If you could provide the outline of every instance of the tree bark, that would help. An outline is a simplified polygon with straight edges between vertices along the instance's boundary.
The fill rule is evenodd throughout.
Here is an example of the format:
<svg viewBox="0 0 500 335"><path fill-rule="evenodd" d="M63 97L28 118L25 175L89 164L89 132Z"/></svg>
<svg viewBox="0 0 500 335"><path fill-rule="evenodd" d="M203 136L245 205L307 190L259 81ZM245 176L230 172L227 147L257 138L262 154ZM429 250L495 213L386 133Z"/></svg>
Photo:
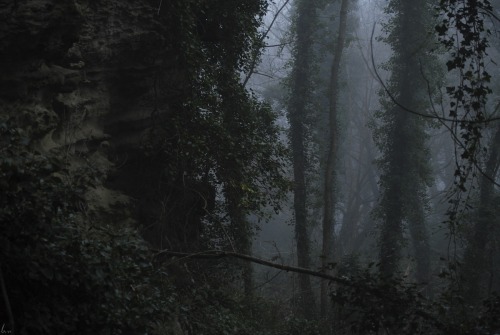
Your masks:
<svg viewBox="0 0 500 335"><path fill-rule="evenodd" d="M332 256L334 237L334 212L335 201L334 197L335 169L337 157L337 132L339 79L340 65L345 44L345 40L347 27L347 16L349 0L342 0L341 5L338 36L335 45L334 55L331 67L330 82L329 107L329 143L326 167L325 168L324 203L322 253L322 270L328 274L328 264L333 261ZM321 315L325 318L328 313L329 300L328 291L328 283L322 280L320 297L321 305Z"/></svg>
<svg viewBox="0 0 500 335"><path fill-rule="evenodd" d="M295 60L292 75L292 91L288 109L290 125L290 133L292 150L294 181L294 190L295 235L297 246L297 263L299 267L306 268L310 267L310 244L307 226L306 191L306 169L307 161L305 149L305 122L307 111L306 104L310 96L311 70L313 36L315 16L315 8L310 0L300 0L298 4L298 14L297 18L296 39ZM315 304L310 279L307 275L299 274L299 293L298 300L299 312L305 317L313 317L315 310Z"/></svg>
<svg viewBox="0 0 500 335"><path fill-rule="evenodd" d="M354 281L344 277L338 277L326 274L322 271L314 271L309 269L284 265L264 260L248 255L232 252L228 252L216 250L209 250L197 253L188 253L165 250L160 250L155 256L155 261L160 261L161 256L181 257L176 261L181 261L191 259L218 259L227 257L239 259L274 268L289 272L294 272L319 278L325 279L344 286L354 288L368 293L381 299L381 301L388 301L400 305L409 303L403 294L400 301L399 296L387 295L385 291L370 284L358 281ZM438 329L447 333L459 333L459 330L454 326L444 322L433 314L420 306L414 310L415 315L421 317Z"/></svg>
<svg viewBox="0 0 500 335"><path fill-rule="evenodd" d="M462 275L465 282L465 297L468 302L472 304L477 304L484 296L485 292L481 290L481 285L487 266L487 254L492 242L495 219L494 209L496 205L493 201L494 189L494 184L490 179L494 180L497 173L500 162L500 126L498 126L489 147L489 156L486 163L484 173L481 177L480 182L479 206L477 210L476 219L472 233L468 240L468 244L464 254Z"/></svg>
<svg viewBox="0 0 500 335"><path fill-rule="evenodd" d="M392 27L386 38L395 52L390 61L392 69L390 84L391 94L397 99L397 103L385 101L386 107L384 118L386 138L379 146L383 153L382 174L380 184L383 190L378 214L382 222L380 240L380 275L384 278L398 276L403 240L404 223L408 225L414 249L414 254L417 264L415 278L420 284L429 280L429 244L425 218L425 210L426 194L431 172L426 159L428 153L426 142L427 137L424 120L419 116L408 113L408 109L417 110L425 107L426 102L421 96L428 94L420 63L433 62L432 58L426 58L425 50L421 48L427 42L426 27L427 14L426 2L422 0L393 0L388 3L388 10L395 15L390 23Z"/></svg>

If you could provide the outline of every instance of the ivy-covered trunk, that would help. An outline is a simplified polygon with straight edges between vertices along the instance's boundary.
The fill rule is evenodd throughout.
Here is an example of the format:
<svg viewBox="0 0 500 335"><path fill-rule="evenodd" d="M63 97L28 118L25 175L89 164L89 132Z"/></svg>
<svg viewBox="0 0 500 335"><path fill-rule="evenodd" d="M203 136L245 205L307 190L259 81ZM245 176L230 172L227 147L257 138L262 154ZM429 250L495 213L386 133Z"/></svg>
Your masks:
<svg viewBox="0 0 500 335"><path fill-rule="evenodd" d="M498 126L492 139L488 150L489 155L485 165L484 174L480 179L479 202L477 211L475 215L475 222L471 234L468 238L468 243L464 255L462 275L463 275L466 301L473 304L477 304L488 292L491 288L491 284L487 277L493 279L495 268L487 276L488 264L488 259L491 254L498 253L498 250L494 250L495 238L498 234L498 228L494 225L499 222L496 216L498 213L495 202L494 181L498 172L500 161L500 126Z"/></svg>
<svg viewBox="0 0 500 335"><path fill-rule="evenodd" d="M339 78L341 60L345 44L347 25L347 19L349 0L342 0L341 4L338 35L336 40L333 60L331 66L330 82L329 101L329 140L327 160L325 170L323 201L324 211L323 217L322 262L322 267L323 271L328 272L329 263L333 261L332 256L334 240L334 223L335 193L334 189L335 183L335 170L337 158L337 150L338 146L337 142L338 110ZM321 314L323 318L327 317L329 303L328 286L328 281L321 281Z"/></svg>
<svg viewBox="0 0 500 335"><path fill-rule="evenodd" d="M382 193L380 202L375 214L381 222L380 245L380 273L383 278L398 276L401 254L404 244L403 233L407 224L414 249L414 255L417 265L413 273L418 282L426 282L429 275L429 240L424 216L427 200L427 189L431 181L431 173L428 163L428 152L426 126L425 121L415 113L425 111L429 100L427 82L435 83L437 75L419 64L424 64L428 67L434 66L435 61L425 50L430 41L426 31L430 14L428 1L392 0L386 8L386 13L391 14L391 19L383 26L387 35L384 40L392 47L394 53L387 65L392 71L387 87L388 92L382 92L383 96L381 100L382 108L376 115L381 124L375 131L375 140L383 155L378 162L382 172L380 183Z"/></svg>
<svg viewBox="0 0 500 335"><path fill-rule="evenodd" d="M245 216L245 211L242 205L242 201L241 190L238 189L239 184L234 181L230 181L226 187L226 192L225 192L229 218L231 221L231 229L234 233L235 251L247 255L251 255L252 240L252 236L248 221ZM251 262L239 262L242 270L243 289L246 297L250 297L252 295L253 287L253 271Z"/></svg>
<svg viewBox="0 0 500 335"><path fill-rule="evenodd" d="M315 21L315 0L299 0L297 7L296 30L296 43L294 51L294 65L292 73L291 95L288 108L288 115L290 123L290 134L293 164L294 184L293 188L294 196L295 234L297 245L297 256L298 266L304 268L310 268L310 244L307 226L306 191L306 179L307 157L305 146L306 137L305 128L308 101L310 100L312 69L313 38ZM315 304L310 279L307 275L299 274L299 300L298 304L300 313L305 316L310 317L314 314L314 308Z"/></svg>

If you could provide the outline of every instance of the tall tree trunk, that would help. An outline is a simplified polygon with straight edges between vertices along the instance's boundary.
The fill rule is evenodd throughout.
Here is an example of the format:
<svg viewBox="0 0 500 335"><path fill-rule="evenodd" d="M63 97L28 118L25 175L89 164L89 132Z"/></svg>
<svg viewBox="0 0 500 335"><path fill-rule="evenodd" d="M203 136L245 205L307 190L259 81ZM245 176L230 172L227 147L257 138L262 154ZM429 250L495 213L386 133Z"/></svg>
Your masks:
<svg viewBox="0 0 500 335"><path fill-rule="evenodd" d="M489 156L485 167L484 174L480 180L480 186L479 205L476 215L476 221L466 249L464 255L462 275L465 282L465 297L468 302L474 304L479 302L484 295L480 288L486 270L487 264L486 256L492 242L492 229L495 222L494 211L496 204L493 203L494 185L490 179L494 180L497 173L500 162L500 127L499 125L489 147Z"/></svg>
<svg viewBox="0 0 500 335"><path fill-rule="evenodd" d="M235 238L237 252L247 255L251 255L252 243L252 236L248 221L245 216L242 209L240 208L241 198L237 195L238 191L237 189L236 192L231 191L227 194L233 197L229 199L229 209L228 213L233 226L236 231ZM243 288L246 298L251 297L253 290L253 271L252 264L248 262L240 262L242 270Z"/></svg>
<svg viewBox="0 0 500 335"><path fill-rule="evenodd" d="M432 293L429 287L430 275L430 251L429 238L425 220L424 204L420 201L416 201L414 210L409 219L409 229L414 251L416 263L415 279L417 283L426 284L426 288L424 291L425 295L429 295Z"/></svg>
<svg viewBox="0 0 500 335"><path fill-rule="evenodd" d="M299 267L310 268L310 245L307 224L306 195L306 168L307 162L305 148L305 121L307 112L306 105L310 97L312 51L315 14L314 0L299 0L297 10L295 62L292 74L292 91L288 109L290 125L290 133L292 149L294 180L294 202L295 224L295 235L297 246L297 263ZM314 316L315 306L314 297L309 276L299 273L299 293L298 300L299 312L306 317Z"/></svg>
<svg viewBox="0 0 500 335"><path fill-rule="evenodd" d="M249 222L247 219L248 208L244 206L244 192L241 187L245 180L243 161L245 161L237 155L245 155L242 152L236 153L237 149L232 147L233 155L224 155L220 168L224 171L223 176L223 189L227 213L230 223L230 228L233 233L234 239L233 251L248 255L252 254L252 230ZM230 135L231 143L239 143L242 139L242 134L239 122L238 113L246 113L248 112L233 103L232 99L222 100L220 107L223 111L223 126ZM238 262L241 269L244 293L247 298L251 297L253 290L253 270L252 265L247 262ZM230 73L221 73L221 75L227 82L231 82L233 78ZM225 90L221 93L231 97L232 92Z"/></svg>
<svg viewBox="0 0 500 335"><path fill-rule="evenodd" d="M386 189L386 194L384 198L384 207L386 207L385 219L381 227L380 240L380 265L379 269L381 277L384 278L392 277L397 273L401 256L401 252L403 236L403 228L402 226L403 214L401 206L401 191L397 181L395 182ZM395 178L394 174L392 177Z"/></svg>
<svg viewBox="0 0 500 335"><path fill-rule="evenodd" d="M384 123L382 130L385 134L377 145L382 152L381 167L382 173L380 182L382 193L377 216L382 220L380 239L380 274L382 278L397 276L404 242L403 238L404 224L408 224L417 264L416 279L419 283L427 282L429 274L429 244L425 218L425 204L427 200L427 189L432 174L426 160L428 153L426 142L427 137L425 123L421 117L410 114L391 101L382 99L382 103L386 110L381 117ZM426 54L423 47L429 42L426 28L429 13L426 0L393 0L388 3L386 12L395 14L388 25L386 40L395 52L390 61L392 71L388 88L401 105L414 110L423 110L428 102L422 97L428 94L426 82L422 77L420 63L431 64L435 60Z"/></svg>
<svg viewBox="0 0 500 335"><path fill-rule="evenodd" d="M347 27L347 16L349 0L342 0L341 5L338 36L336 41L333 60L331 67L330 83L329 104L329 143L327 161L325 170L324 201L323 229L322 262L322 267L323 271L328 272L328 263L332 262L332 255L334 239L333 231L334 221L334 210L335 202L334 197L335 169L337 157L337 130L338 108L339 75L341 60L345 44L345 40ZM328 313L329 300L328 291L328 282L324 280L321 283L321 313L322 317L326 317Z"/></svg>

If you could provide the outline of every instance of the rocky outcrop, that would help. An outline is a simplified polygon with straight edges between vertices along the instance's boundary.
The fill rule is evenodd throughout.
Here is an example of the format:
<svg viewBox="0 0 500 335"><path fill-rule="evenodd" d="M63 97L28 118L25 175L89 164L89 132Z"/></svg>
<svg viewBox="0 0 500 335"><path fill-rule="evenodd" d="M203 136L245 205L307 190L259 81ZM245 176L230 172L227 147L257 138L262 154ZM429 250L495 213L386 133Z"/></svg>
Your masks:
<svg viewBox="0 0 500 335"><path fill-rule="evenodd" d="M160 159L149 151L151 140L161 141L157 136L168 136L168 124L179 96L186 87L185 75L177 61L176 52L169 44L172 39L168 26L159 23L158 8L150 1L112 1L29 0L25 1L0 1L0 91L1 117L14 119L31 136L33 148L45 153L57 153L66 159L73 171L87 169L96 178L95 185L87 194L88 204L86 211L96 219L118 222L132 221L142 229L144 236L157 247L163 247L181 240L196 240L203 211L192 209L200 206L200 192L191 190L185 182L176 184L165 180L165 157ZM168 214L185 212L182 218ZM184 222L182 232L178 232L180 221Z"/></svg>

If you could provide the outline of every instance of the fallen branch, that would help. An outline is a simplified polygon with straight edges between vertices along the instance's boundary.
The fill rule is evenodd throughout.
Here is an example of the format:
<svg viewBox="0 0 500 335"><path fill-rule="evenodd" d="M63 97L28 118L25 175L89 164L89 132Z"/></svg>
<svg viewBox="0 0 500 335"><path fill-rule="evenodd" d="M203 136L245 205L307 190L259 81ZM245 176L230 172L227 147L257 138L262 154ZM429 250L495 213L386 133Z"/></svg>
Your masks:
<svg viewBox="0 0 500 335"><path fill-rule="evenodd" d="M218 259L228 257L240 259L289 272L293 272L310 275L319 278L326 279L339 284L355 288L359 288L368 292L381 299L398 304L409 303L403 299L389 295L377 288L364 285L359 282L352 281L348 279L329 275L323 272L304 268L291 266L275 263L251 256L234 252L214 250L209 250L196 253L190 253L167 250L159 250L153 259L156 259L160 256L182 257L178 260L189 259ZM449 331L455 329L447 325L423 308L416 308L414 313L426 320L431 321L439 329Z"/></svg>
<svg viewBox="0 0 500 335"><path fill-rule="evenodd" d="M212 250L195 253L187 253L168 250L161 250L156 254L155 258L162 255L175 256L185 258L208 259L215 259L229 257L241 259L266 266L271 267L289 272L292 272L306 274L316 277L326 279L344 285L352 287L356 285L348 279L332 276L322 272L304 268L291 266L275 263L251 256L234 252Z"/></svg>

